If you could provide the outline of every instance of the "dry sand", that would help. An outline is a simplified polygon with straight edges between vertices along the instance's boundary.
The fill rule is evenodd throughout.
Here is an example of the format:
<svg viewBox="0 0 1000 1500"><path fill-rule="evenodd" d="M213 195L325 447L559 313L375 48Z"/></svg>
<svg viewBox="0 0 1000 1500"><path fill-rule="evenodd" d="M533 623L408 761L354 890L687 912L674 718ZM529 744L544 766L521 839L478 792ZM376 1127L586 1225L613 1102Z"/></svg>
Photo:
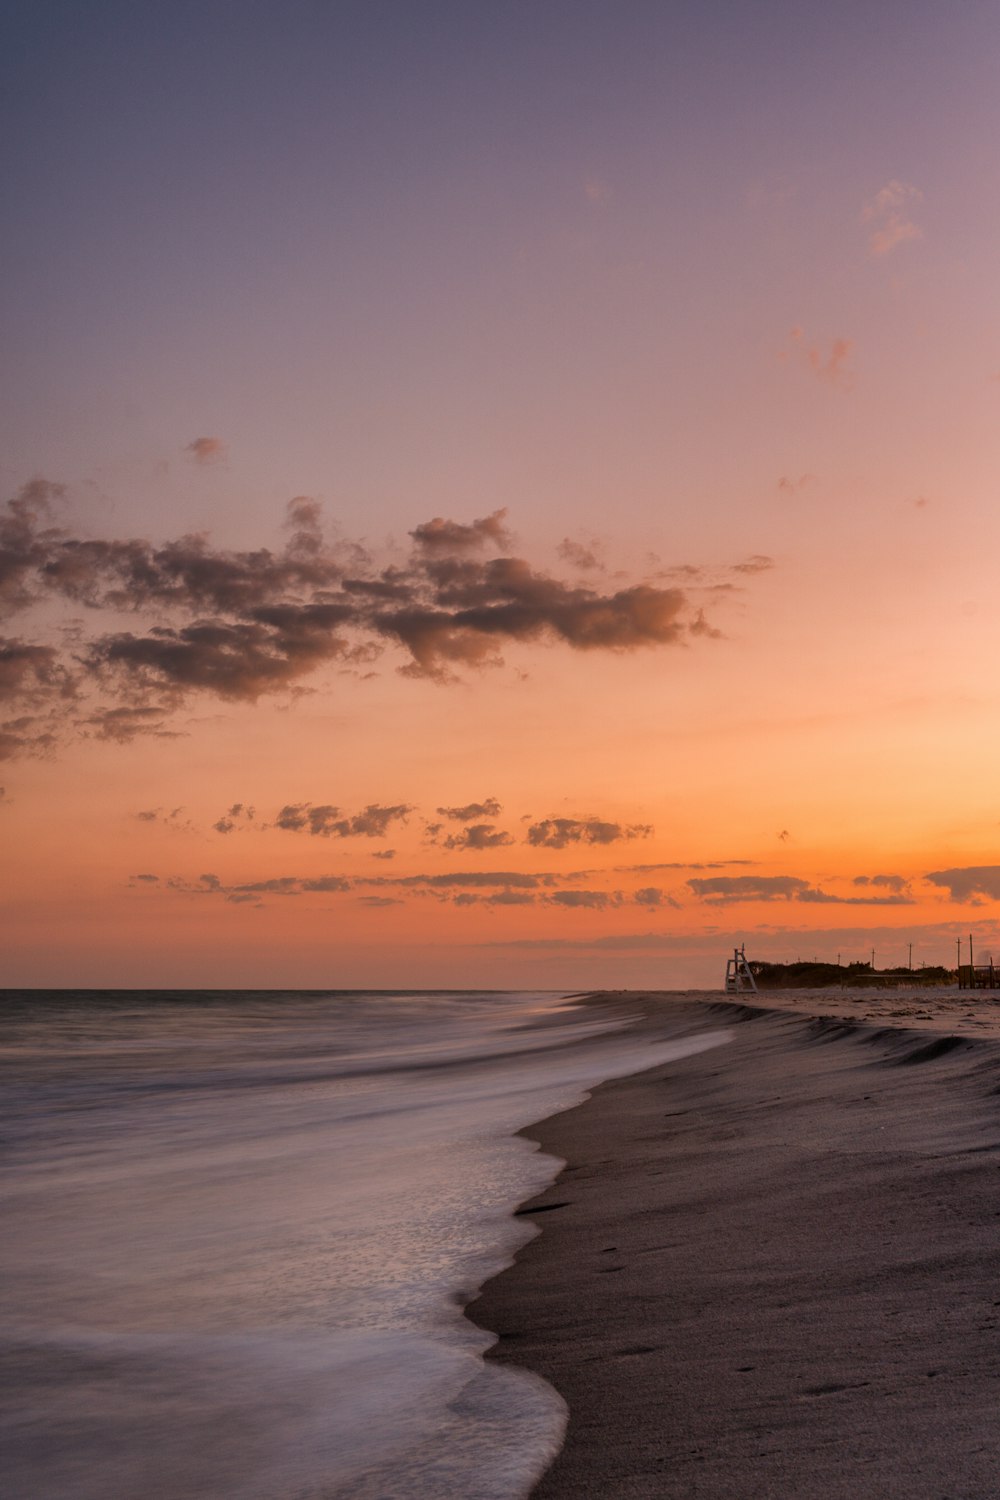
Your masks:
<svg viewBox="0 0 1000 1500"><path fill-rule="evenodd" d="M703 995L594 997L594 1002L642 1010L648 1028L729 1028L730 1042L600 1089L587 1104L524 1132L568 1164L556 1183L524 1209L543 1230L468 1311L502 1337L491 1356L537 1370L563 1394L571 1411L566 1445L534 1493L539 1497L732 1497L736 1500L899 1496L912 1500L994 1500L1000 1484L1000 1004L984 996L799 993L760 996L748 1007Z"/></svg>

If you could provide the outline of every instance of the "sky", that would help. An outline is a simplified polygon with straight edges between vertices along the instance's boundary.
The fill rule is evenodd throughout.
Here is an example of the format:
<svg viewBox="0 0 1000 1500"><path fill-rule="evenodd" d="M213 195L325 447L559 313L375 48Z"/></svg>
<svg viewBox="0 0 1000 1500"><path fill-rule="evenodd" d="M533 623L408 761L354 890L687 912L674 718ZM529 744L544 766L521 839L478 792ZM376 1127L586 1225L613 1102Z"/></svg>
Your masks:
<svg viewBox="0 0 1000 1500"><path fill-rule="evenodd" d="M657 3L262 0L10 2L0 38L0 182L6 221L0 315L0 983L7 986L661 988L718 985L734 943L756 959L955 963L956 941L1000 960L1000 685L997 680L1000 433L999 11L992 3Z"/></svg>

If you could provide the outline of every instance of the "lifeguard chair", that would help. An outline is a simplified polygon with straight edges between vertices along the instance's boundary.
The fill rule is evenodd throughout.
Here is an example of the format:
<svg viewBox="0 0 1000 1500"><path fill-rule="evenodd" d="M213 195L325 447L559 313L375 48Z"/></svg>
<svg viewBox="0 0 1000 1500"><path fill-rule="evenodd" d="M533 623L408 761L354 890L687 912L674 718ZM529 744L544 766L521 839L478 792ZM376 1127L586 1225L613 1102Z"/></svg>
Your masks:
<svg viewBox="0 0 1000 1500"><path fill-rule="evenodd" d="M745 955L745 944L738 949L734 949L733 957L728 960L725 981L725 989L727 993L751 992L756 993L758 989L748 961Z"/></svg>

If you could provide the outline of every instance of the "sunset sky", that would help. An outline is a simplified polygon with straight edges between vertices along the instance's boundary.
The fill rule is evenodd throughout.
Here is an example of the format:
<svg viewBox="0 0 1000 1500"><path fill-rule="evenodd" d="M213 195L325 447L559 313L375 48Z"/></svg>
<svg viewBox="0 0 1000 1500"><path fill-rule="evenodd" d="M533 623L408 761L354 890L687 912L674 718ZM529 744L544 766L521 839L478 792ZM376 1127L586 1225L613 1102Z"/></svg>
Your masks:
<svg viewBox="0 0 1000 1500"><path fill-rule="evenodd" d="M629 987L719 984L733 942L760 959L810 958L953 964L957 936L1000 959L1000 491L1000 91L1000 11L994 3L588 3L409 3L12 1L0 45L4 234L0 569L1 984L10 986Z"/></svg>

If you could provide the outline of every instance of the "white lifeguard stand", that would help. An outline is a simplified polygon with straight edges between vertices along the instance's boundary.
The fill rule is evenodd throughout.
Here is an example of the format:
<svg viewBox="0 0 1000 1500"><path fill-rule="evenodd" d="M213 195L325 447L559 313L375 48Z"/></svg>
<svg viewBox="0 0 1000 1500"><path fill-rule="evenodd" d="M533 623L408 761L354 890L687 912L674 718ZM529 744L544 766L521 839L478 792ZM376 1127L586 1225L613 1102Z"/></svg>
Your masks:
<svg viewBox="0 0 1000 1500"><path fill-rule="evenodd" d="M734 949L734 956L727 961L725 987L726 993L752 992L756 994L757 990L756 982L745 955L745 944L738 949Z"/></svg>

